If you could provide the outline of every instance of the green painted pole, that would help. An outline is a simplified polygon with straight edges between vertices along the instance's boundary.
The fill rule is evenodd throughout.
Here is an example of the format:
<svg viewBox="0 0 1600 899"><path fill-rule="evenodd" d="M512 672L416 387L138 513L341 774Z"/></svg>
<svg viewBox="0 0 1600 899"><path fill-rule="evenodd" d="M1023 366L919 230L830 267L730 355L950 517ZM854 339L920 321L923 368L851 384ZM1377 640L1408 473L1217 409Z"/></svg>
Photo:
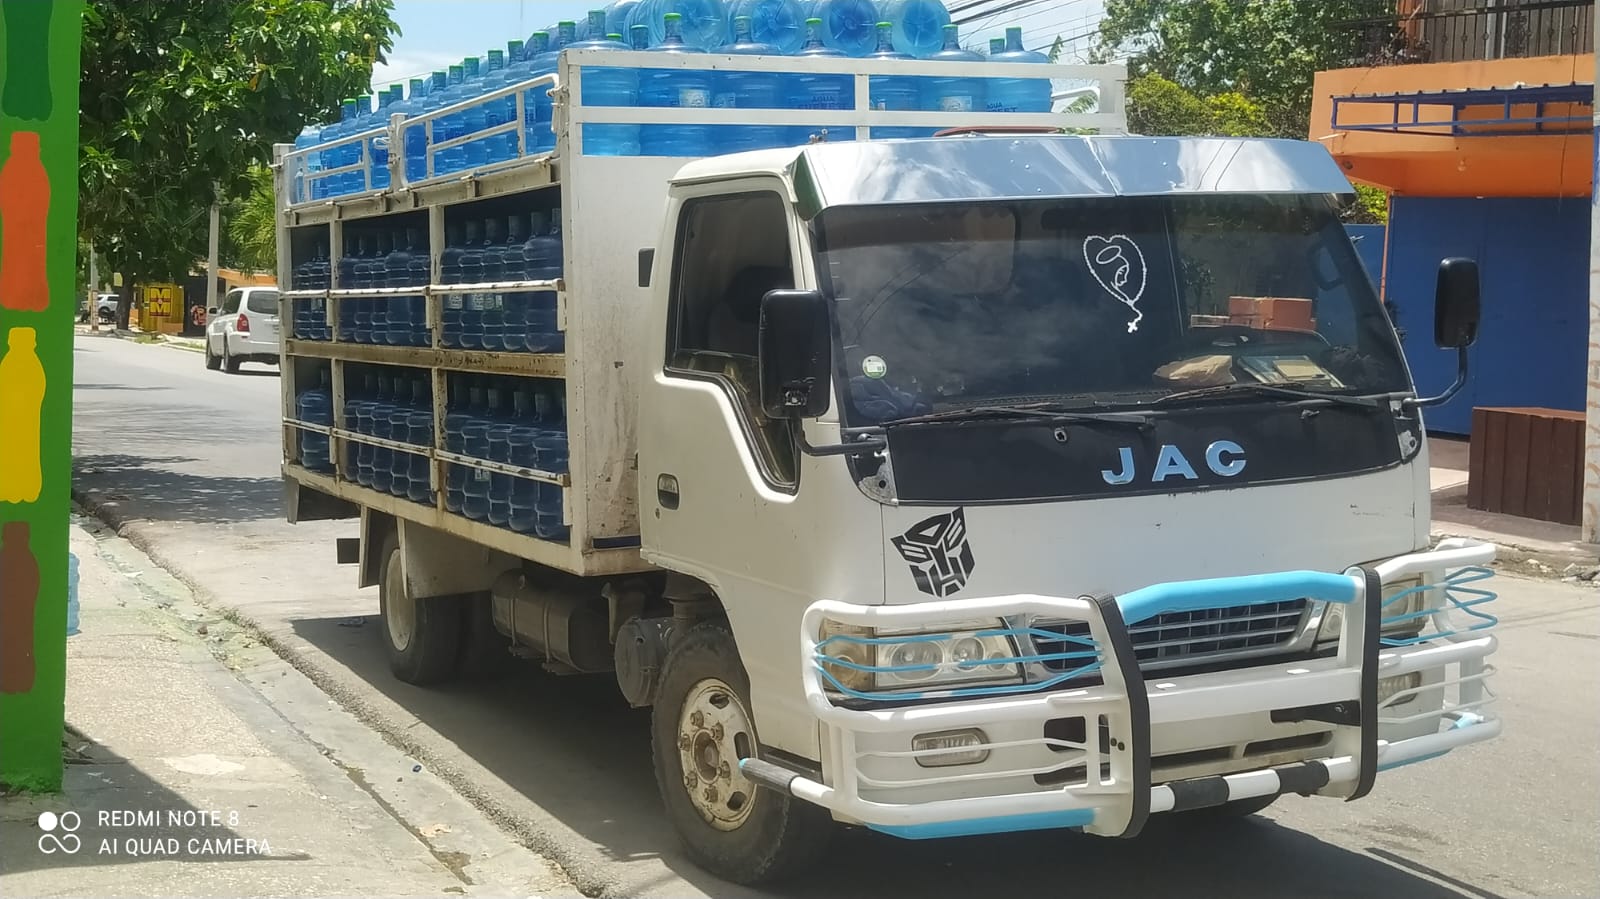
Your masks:
<svg viewBox="0 0 1600 899"><path fill-rule="evenodd" d="M76 308L77 173L81 0L0 0L0 785L37 791L61 789L65 685L73 330Z"/></svg>

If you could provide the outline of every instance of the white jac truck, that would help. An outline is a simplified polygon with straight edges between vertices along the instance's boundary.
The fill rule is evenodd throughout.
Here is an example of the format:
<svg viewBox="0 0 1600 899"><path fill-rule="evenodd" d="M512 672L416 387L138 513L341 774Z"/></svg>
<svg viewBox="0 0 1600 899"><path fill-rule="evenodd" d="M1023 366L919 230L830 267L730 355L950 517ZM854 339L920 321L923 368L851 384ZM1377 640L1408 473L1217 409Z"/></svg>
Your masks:
<svg viewBox="0 0 1600 899"><path fill-rule="evenodd" d="M1429 464L1420 406L1398 338L1336 215L1349 184L1320 145L1288 141L1061 134L1060 125L1120 131L1118 68L1056 67L1037 75L1103 80L1102 112L1089 115L885 112L866 103L872 76L929 76L937 63L838 59L808 63L855 79L856 109L824 111L585 107L577 90L585 67L690 67L771 73L793 60L589 50L564 53L558 73L344 142L405 146L405 127L429 129L428 157L461 146L431 128L471 103L516 102L514 119L490 131L516 143L515 158L453 174L410 177L394 152L389 186L332 200L303 200L315 179L372 175L369 162L308 169L306 151L278 150L283 304L284 474L290 520L359 517L360 534L337 548L379 592L386 651L399 678L432 683L514 652L559 674L612 676L630 704L652 708L654 763L666 814L695 860L730 881L753 882L795 871L842 824L913 839L1052 828L1131 838L1154 813L1251 814L1286 793L1356 799L1385 771L1492 737L1488 546L1453 540L1429 547ZM810 130L796 146L701 158L586 155L585 124L774 125ZM1434 341L1465 359L1479 320L1475 264L1441 262ZM459 244L513 245L508 229L550 237L561 228L560 274L497 261L484 270L462 262ZM554 96L555 150L534 153L523 136L529 86ZM867 140L873 127L969 126L974 132L921 139Z"/></svg>

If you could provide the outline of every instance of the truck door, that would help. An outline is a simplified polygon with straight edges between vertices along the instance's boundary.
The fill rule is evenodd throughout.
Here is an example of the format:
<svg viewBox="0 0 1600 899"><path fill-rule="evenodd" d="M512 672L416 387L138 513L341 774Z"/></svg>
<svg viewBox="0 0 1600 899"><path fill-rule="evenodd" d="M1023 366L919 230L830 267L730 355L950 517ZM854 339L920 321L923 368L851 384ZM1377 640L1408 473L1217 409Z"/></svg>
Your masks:
<svg viewBox="0 0 1600 899"><path fill-rule="evenodd" d="M807 515L796 509L801 463L790 422L768 420L761 412L756 362L760 304L767 291L795 286L795 243L791 213L773 181L706 186L705 193L669 203L677 224L671 245L658 252L653 296L668 298L654 307L638 423L640 513L644 555L655 564L699 578L713 587L726 608L751 682L754 711L763 742L799 752L807 752L817 739L797 690L775 691L772 684L798 685L798 657L793 648L800 615L815 585L806 571Z"/></svg>

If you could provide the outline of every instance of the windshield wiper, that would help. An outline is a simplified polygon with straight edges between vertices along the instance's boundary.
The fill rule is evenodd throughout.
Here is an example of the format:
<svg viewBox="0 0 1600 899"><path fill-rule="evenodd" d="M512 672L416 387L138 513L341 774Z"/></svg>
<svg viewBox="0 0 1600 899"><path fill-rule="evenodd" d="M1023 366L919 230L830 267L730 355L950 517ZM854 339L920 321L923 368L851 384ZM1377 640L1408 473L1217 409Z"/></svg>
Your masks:
<svg viewBox="0 0 1600 899"><path fill-rule="evenodd" d="M1119 425L1143 429L1153 426L1149 414L1134 412L1093 412L1079 411L1049 403L1036 403L1016 406L977 405L882 421L883 426L928 422L1009 417L1062 424L1090 423Z"/></svg>
<svg viewBox="0 0 1600 899"><path fill-rule="evenodd" d="M1144 405L1153 406L1188 400L1233 394L1253 394L1285 397L1300 401L1316 401L1328 404L1339 404L1365 408L1375 408L1381 405L1378 399L1368 396L1321 393L1255 382L1239 382L1184 390L1159 397Z"/></svg>

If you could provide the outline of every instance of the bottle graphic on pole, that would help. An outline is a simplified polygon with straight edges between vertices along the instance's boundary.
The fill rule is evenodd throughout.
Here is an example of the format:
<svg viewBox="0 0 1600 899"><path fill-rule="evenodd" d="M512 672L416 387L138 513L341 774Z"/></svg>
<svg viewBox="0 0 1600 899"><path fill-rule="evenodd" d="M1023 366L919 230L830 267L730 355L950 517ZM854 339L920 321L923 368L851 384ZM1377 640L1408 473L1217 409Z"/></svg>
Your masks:
<svg viewBox="0 0 1600 899"><path fill-rule="evenodd" d="M34 626L40 579L38 563L29 544L30 528L26 522L7 522L0 526L0 692L17 694L31 691L35 681Z"/></svg>
<svg viewBox="0 0 1600 899"><path fill-rule="evenodd" d="M48 118L53 108L52 92L48 72L48 50L50 43L50 21L55 4L50 2L23 2L19 3L0 3L0 19L4 19L5 51L0 58L31 59L27 71L20 66L13 68L0 97L0 111L7 117L26 120L42 121Z"/></svg>
<svg viewBox="0 0 1600 899"><path fill-rule="evenodd" d="M12 134L9 155L0 171L0 307L20 311L43 311L48 304L49 297L46 276L46 229L50 196L48 177L40 156L40 138L38 132L18 131Z"/></svg>
<svg viewBox="0 0 1600 899"><path fill-rule="evenodd" d="M7 332L7 350L0 358L0 432L6 435L0 442L0 503L31 503L37 500L41 489L40 442L40 413L46 384L43 369L35 352L36 334L32 327L15 327Z"/></svg>

